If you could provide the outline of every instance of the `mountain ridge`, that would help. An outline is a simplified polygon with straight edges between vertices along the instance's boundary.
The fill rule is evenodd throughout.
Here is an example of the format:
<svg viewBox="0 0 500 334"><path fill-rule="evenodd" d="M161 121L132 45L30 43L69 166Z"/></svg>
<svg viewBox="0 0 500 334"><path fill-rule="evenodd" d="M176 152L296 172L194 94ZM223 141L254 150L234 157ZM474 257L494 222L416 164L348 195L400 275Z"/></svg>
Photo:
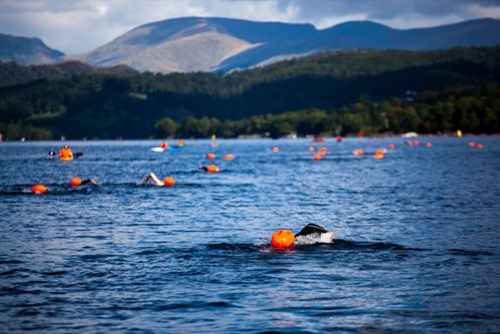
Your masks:
<svg viewBox="0 0 500 334"><path fill-rule="evenodd" d="M63 59L64 54L60 51L48 47L40 38L16 36L8 34L0 34L0 61L14 61L21 65L39 65L52 63Z"/></svg>
<svg viewBox="0 0 500 334"><path fill-rule="evenodd" d="M500 20L485 18L432 27L409 29L396 29L371 21L349 21L319 30L307 23L260 22L236 19L215 17L197 17L193 16L163 20L144 24L130 30L98 48L82 54L63 56L55 53L52 58L38 55L45 63L66 60L77 60L93 66L110 67L118 65L126 65L142 72L168 73L175 72L212 72L219 71L228 72L239 69L245 69L268 64L281 60L309 55L317 52L363 49L387 50L392 49L423 51L472 46L492 46L500 44ZM0 59L17 61L4 56L5 52L0 52ZM51 54L46 49L44 54Z"/></svg>

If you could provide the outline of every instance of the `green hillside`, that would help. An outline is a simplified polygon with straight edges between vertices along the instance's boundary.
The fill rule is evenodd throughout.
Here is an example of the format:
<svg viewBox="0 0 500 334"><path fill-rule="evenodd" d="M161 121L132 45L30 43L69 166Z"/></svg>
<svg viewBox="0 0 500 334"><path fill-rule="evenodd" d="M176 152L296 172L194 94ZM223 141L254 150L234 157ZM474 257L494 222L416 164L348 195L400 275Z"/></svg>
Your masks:
<svg viewBox="0 0 500 334"><path fill-rule="evenodd" d="M486 48L464 48L427 52L393 51L361 51L329 53L291 60L256 69L225 74L199 73L165 75L149 73L91 71L81 66L68 66L69 70L62 76L48 67L43 74L30 67L16 67L11 63L0 63L1 72L9 65L9 76L2 79L0 91L0 132L9 139L49 139L64 136L69 139L94 138L205 137L213 133L227 137L252 134L268 135L277 137L291 133L305 134L347 134L361 132L378 134L416 131L424 133L437 133L458 130L475 133L497 133L500 128L500 47ZM32 82L29 73L37 73ZM80 72L71 72L71 67L77 68Z"/></svg>

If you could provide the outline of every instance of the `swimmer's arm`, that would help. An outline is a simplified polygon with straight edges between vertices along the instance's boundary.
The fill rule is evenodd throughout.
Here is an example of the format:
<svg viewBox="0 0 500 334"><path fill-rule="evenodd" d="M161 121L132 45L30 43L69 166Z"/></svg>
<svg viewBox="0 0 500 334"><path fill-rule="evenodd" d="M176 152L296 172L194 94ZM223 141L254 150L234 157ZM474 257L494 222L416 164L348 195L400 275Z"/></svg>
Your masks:
<svg viewBox="0 0 500 334"><path fill-rule="evenodd" d="M153 180L154 183L159 186L163 186L163 182L153 173L150 173L149 175L144 178L141 182L142 184L147 183L147 182L149 179Z"/></svg>

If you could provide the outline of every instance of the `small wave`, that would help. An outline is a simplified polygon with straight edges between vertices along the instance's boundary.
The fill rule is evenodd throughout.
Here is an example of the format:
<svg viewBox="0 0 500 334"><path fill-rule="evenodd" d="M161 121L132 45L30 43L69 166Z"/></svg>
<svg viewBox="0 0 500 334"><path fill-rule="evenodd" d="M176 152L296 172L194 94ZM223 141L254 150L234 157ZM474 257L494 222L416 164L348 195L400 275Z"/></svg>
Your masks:
<svg viewBox="0 0 500 334"><path fill-rule="evenodd" d="M41 275L46 276L57 276L64 275L68 273L68 271L60 270L62 271L54 271L46 272L42 272Z"/></svg>
<svg viewBox="0 0 500 334"><path fill-rule="evenodd" d="M217 244L210 244L206 247L210 250L218 250L239 251L251 251L249 252L258 251L261 247L263 245L255 244L236 244L224 243L221 243Z"/></svg>
<svg viewBox="0 0 500 334"><path fill-rule="evenodd" d="M338 239L334 239L331 245L332 247L338 250L363 250L384 251L388 250L407 251L424 251L424 249L416 248L411 248L397 244L388 242L360 242Z"/></svg>
<svg viewBox="0 0 500 334"><path fill-rule="evenodd" d="M11 264L22 264L23 262L19 260L0 260L0 265Z"/></svg>
<svg viewBox="0 0 500 334"><path fill-rule="evenodd" d="M464 256L492 256L495 254L494 253L486 251L474 251L458 249L451 249L450 248L449 253L453 255Z"/></svg>
<svg viewBox="0 0 500 334"><path fill-rule="evenodd" d="M311 240L305 239L299 240L300 244L295 244L294 248L298 250L321 247L323 249L327 248L328 249L343 251L347 251L351 250L356 251L362 250L369 251L423 251L426 249L416 248L412 248L393 243L385 242L360 242L338 239L334 239L331 241L324 241L316 239ZM265 242L258 242L254 244L234 244L226 243L210 244L206 247L210 250L246 251L248 252L259 251L264 247L270 247L269 243Z"/></svg>

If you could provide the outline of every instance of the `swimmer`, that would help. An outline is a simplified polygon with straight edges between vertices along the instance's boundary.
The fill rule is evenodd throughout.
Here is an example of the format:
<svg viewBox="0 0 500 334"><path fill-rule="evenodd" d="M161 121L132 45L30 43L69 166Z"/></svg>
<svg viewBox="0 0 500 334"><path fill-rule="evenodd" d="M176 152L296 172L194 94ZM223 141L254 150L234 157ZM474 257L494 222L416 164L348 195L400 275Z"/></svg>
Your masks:
<svg viewBox="0 0 500 334"><path fill-rule="evenodd" d="M329 243L333 241L334 235L334 231L328 231L323 227L316 224L310 223L305 226L300 232L295 235L295 243L307 243L308 240L314 240L320 243Z"/></svg>
<svg viewBox="0 0 500 334"><path fill-rule="evenodd" d="M202 169L207 172L212 173L216 173L220 171L220 169L215 165L210 165L206 166L199 166L199 169Z"/></svg>
<svg viewBox="0 0 500 334"><path fill-rule="evenodd" d="M73 160L73 153L70 147L66 145L67 146L65 146L59 150L59 159L68 161Z"/></svg>
<svg viewBox="0 0 500 334"><path fill-rule="evenodd" d="M74 158L83 156L83 152L76 152L74 155L70 147L66 145L57 152L56 152L54 148L51 148L51 149L48 154L49 154L49 159L51 159L56 156L59 156L59 160L70 161L74 159Z"/></svg>
<svg viewBox="0 0 500 334"><path fill-rule="evenodd" d="M78 186L90 184L91 185L97 185L97 183L92 179L88 179L82 180L78 177L75 177L70 180L70 185L74 187L78 187Z"/></svg>
<svg viewBox="0 0 500 334"><path fill-rule="evenodd" d="M92 179L85 179L87 180L83 180L82 183L83 184L97 185L96 181L95 181Z"/></svg>
<svg viewBox="0 0 500 334"><path fill-rule="evenodd" d="M316 224L311 223L305 226L301 231L294 235L291 231L287 230L279 230L274 233L271 238L271 244L274 248L281 249L291 248L295 245L307 245L319 243L331 243L334 237L334 233L332 231L328 231L322 227Z"/></svg>
<svg viewBox="0 0 500 334"><path fill-rule="evenodd" d="M151 173L141 180L140 184L145 184L149 181L147 180L152 180L156 186L173 186L175 183L175 181L173 177L166 177L163 181L158 178L155 174L151 172Z"/></svg>

